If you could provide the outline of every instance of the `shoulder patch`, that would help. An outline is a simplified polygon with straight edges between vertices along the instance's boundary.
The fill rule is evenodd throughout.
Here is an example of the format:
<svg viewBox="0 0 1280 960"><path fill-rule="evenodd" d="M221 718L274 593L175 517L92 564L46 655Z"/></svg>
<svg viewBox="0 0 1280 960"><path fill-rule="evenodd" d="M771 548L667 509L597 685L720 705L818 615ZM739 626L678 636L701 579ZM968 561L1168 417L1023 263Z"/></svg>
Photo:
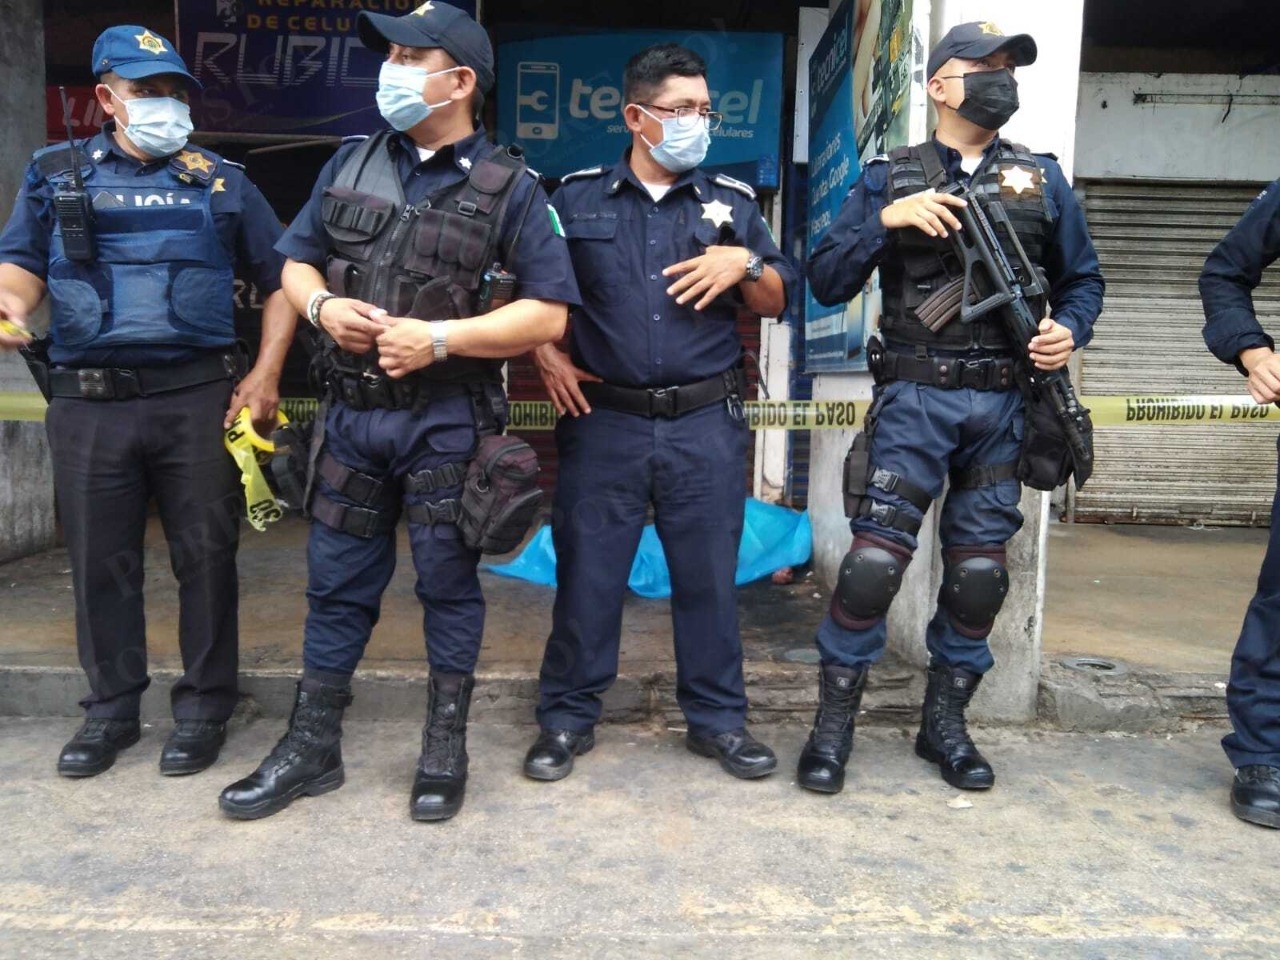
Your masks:
<svg viewBox="0 0 1280 960"><path fill-rule="evenodd" d="M752 200L756 199L756 193L754 189L747 184L724 174L717 174L712 177L713 182L743 194Z"/></svg>
<svg viewBox="0 0 1280 960"><path fill-rule="evenodd" d="M602 176L606 172L606 168L601 164L596 166L582 169L570 173L561 178L561 183L566 183L572 180L577 179Z"/></svg>

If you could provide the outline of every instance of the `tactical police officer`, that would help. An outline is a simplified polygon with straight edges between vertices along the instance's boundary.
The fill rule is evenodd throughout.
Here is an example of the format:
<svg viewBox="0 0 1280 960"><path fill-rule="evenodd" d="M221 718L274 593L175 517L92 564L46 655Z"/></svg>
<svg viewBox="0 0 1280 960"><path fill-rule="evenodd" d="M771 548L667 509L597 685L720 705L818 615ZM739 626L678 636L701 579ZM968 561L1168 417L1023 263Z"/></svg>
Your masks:
<svg viewBox="0 0 1280 960"><path fill-rule="evenodd" d="M112 766L118 751L139 740L139 701L147 685L142 558L148 498L154 494L180 591L179 641L185 672L170 691L176 725L160 756L162 774L186 774L204 769L216 760L237 695L237 543L241 492L233 463L223 447L222 429L246 405L259 423L275 419L279 376L297 319L280 291L279 223L264 198L238 166L190 143L189 90L200 87L168 40L140 26L117 26L102 32L92 51L97 98L108 120L95 138L41 149L34 156L0 245L0 315L16 325L0 335L0 346L13 349L29 340L24 324L48 292L51 310L50 340L29 347L29 363L50 400L46 421L76 603L77 643L90 688L84 725L62 751L57 770L67 777L93 776ZM255 368L234 387L233 267L238 260L248 266L265 300L261 351Z"/></svg>
<svg viewBox="0 0 1280 960"><path fill-rule="evenodd" d="M782 312L795 275L774 244L749 186L699 170L721 116L711 111L703 59L678 45L664 43L631 57L624 71L624 114L632 143L619 162L567 175L552 201L561 213L584 303L573 315L568 355L550 344L534 353L541 376L561 417L556 428L559 468L553 520L558 590L540 680L539 737L528 752L523 771L533 779L556 780L570 774L574 756L591 749L602 695L617 675L624 590L650 503L670 569L679 703L688 721L688 749L718 759L726 771L743 779L764 776L777 766L773 752L745 731L746 706L734 578L746 493L742 350L734 325L740 303L762 316Z"/></svg>
<svg viewBox="0 0 1280 960"><path fill-rule="evenodd" d="M1223 747L1236 770L1231 793L1233 812L1244 821L1280 829L1280 485L1272 511L1271 534L1259 576L1256 594L1250 602L1233 656L1226 701L1234 730L1223 739ZM1271 338L1258 323L1251 292L1260 282L1264 269L1280 258L1280 179L1261 194L1208 257L1199 284L1206 320L1203 336L1211 352L1222 361L1233 364L1248 377L1248 391L1259 404L1280 402L1280 361Z"/></svg>
<svg viewBox="0 0 1280 960"><path fill-rule="evenodd" d="M946 234L961 227L952 210L964 202L937 189L960 181L1002 204L1027 255L1047 276L1052 318L1045 316L1029 346L1030 360L1041 370L1059 369L1088 338L1101 306L1104 285L1082 213L1056 160L1000 138L998 132L1019 106L1014 68L1035 62L1037 46L1029 35L1005 36L991 23L965 23L950 30L928 57L927 88L939 122L932 140L871 161L847 197L836 220L813 251L808 270L815 298L828 305L848 301L878 265L883 299L882 344L873 340L868 359L877 384L864 435L855 441L854 453L865 451L865 463L847 478L853 543L842 564L829 614L818 630L821 706L799 762L798 781L811 791L839 792L868 668L884 652L887 613L916 545L924 512L951 479L939 522L945 580L925 639L931 660L916 753L939 766L944 780L961 789L987 789L995 775L968 735L964 712L983 675L994 663L986 640L1007 592L1006 543L1022 524L1016 468L1024 429L1024 402L1012 372L1015 345L994 313L967 324L954 318L935 332L916 313L925 299L963 274Z"/></svg>
<svg viewBox="0 0 1280 960"><path fill-rule="evenodd" d="M568 308L578 297L568 252L544 193L515 150L495 147L475 125L479 102L494 80L492 51L485 30L460 9L432 1L401 17L361 12L357 22L363 44L385 54L376 100L391 129L342 147L322 172L307 205L282 239L285 293L326 334L325 373L331 404L311 445L314 470L303 675L287 733L253 774L223 790L220 807L233 818L257 818L276 812L300 794L317 795L342 785L341 717L351 698L350 681L379 615L380 598L394 570L396 518L407 515L430 669L427 724L410 800L412 818L438 821L455 815L463 803L468 767L465 731L486 611L477 575L479 552L463 541L458 526L460 490L480 434L496 434L506 425L501 360L562 336Z"/></svg>

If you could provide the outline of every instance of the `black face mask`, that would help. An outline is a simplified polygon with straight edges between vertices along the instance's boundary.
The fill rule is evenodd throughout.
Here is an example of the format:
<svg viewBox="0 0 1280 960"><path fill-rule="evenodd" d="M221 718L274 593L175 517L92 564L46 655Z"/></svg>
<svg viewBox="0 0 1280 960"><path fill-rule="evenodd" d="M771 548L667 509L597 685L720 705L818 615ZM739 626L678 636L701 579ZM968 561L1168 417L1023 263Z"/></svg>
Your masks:
<svg viewBox="0 0 1280 960"><path fill-rule="evenodd" d="M987 130L995 131L1001 128L1019 108L1019 102L1016 79L1008 69L968 73L963 78L965 96L957 111L958 115Z"/></svg>

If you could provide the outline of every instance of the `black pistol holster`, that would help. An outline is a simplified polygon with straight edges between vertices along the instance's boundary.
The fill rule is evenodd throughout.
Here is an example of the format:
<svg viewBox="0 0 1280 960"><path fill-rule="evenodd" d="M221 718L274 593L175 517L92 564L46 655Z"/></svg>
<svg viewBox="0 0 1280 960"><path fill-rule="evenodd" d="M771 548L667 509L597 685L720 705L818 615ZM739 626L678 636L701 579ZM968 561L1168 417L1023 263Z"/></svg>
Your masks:
<svg viewBox="0 0 1280 960"><path fill-rule="evenodd" d="M19 351L31 374L40 392L48 403L51 399L52 393L50 383L50 363L48 351L49 339L45 338L34 338L21 347Z"/></svg>

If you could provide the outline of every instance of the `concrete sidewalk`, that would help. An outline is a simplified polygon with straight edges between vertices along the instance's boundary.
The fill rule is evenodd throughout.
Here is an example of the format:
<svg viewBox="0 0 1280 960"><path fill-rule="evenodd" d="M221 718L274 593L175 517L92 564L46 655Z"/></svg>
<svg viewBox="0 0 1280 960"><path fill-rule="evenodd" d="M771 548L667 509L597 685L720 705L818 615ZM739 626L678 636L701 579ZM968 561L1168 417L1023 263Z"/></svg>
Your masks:
<svg viewBox="0 0 1280 960"><path fill-rule="evenodd" d="M1040 721L1066 729L1117 729L1133 732L1176 729L1182 721L1221 718L1230 655L1267 541L1265 529L1053 524L1049 531ZM55 550L0 566L0 716L74 716L85 685L75 652L74 615L65 551ZM286 521L261 534L245 530L241 552L241 658L246 710L257 715L287 716L300 660L302 625L306 614L305 523ZM739 590L739 604L748 684L755 721L783 721L811 717L816 691L813 636L830 600L827 591L801 570L795 583L783 586L760 581ZM481 573L489 607L476 708L479 720L531 722L537 673L549 628L553 589ZM357 719L410 719L420 715L426 698L421 616L405 539L401 536L398 568L384 599L383 613L357 677ZM621 675L608 700L608 716L618 722L677 722L669 602L628 596L624 612ZM153 684L143 707L149 717L167 717L167 687L178 674L176 592L162 535L154 521L148 532L146 566L148 637ZM864 705L873 719L904 722L917 715L924 688L921 670L889 659L872 671ZM1062 665L1080 656L1114 661L1112 670L1082 672Z"/></svg>
<svg viewBox="0 0 1280 960"><path fill-rule="evenodd" d="M756 731L779 750L781 771L764 781L738 782L684 749L677 734L637 726L609 725L569 779L553 785L527 781L518 772L530 729L492 724L473 725L471 790L461 815L446 824L417 824L407 818L407 794L417 750L417 723L348 723L346 787L259 822L228 822L216 810L217 790L253 767L281 732L280 720L235 725L223 758L211 771L189 778L159 778L155 765L167 725L152 725L111 771L91 781L70 781L53 774L55 752L75 725L72 721L0 720L0 820L6 827L0 886L0 956L19 958L357 960L410 957L725 958L1270 958L1280 955L1280 888L1273 855L1280 834L1236 821L1226 803L1230 772L1213 727L1171 738L978 731L979 741L997 768L996 789L962 798L911 752L910 731L891 726L859 731L849 787L833 798L796 788L792 774L805 729L791 724Z"/></svg>

